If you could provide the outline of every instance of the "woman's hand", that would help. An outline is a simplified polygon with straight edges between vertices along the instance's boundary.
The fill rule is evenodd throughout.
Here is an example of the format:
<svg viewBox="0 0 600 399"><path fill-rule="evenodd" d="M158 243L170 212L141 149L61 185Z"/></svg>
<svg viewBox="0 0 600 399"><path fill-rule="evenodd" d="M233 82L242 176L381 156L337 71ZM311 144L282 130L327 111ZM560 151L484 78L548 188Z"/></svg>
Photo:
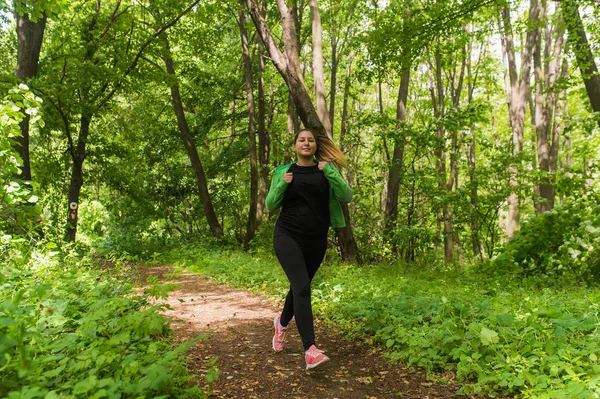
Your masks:
<svg viewBox="0 0 600 399"><path fill-rule="evenodd" d="M327 163L326 161L320 161L318 164L318 166L319 170L323 170L324 166L325 167Z"/></svg>
<svg viewBox="0 0 600 399"><path fill-rule="evenodd" d="M287 174L286 172L283 176L284 182L285 180L288 184L292 182L293 178L293 173L289 172Z"/></svg>

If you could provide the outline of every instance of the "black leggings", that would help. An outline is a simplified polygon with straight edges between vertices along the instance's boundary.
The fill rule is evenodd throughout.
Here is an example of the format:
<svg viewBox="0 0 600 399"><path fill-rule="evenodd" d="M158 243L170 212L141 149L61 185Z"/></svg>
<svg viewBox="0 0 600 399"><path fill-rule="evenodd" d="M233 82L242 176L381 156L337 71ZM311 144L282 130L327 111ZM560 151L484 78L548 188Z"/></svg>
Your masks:
<svg viewBox="0 0 600 399"><path fill-rule="evenodd" d="M311 293L310 284L324 257L327 246L327 236L300 236L292 235L280 227L276 227L274 235L274 246L276 255L290 283L290 289L287 295L281 316L280 324L286 327L293 317L296 316L296 323L306 352L315 342L314 326L311 302Z"/></svg>

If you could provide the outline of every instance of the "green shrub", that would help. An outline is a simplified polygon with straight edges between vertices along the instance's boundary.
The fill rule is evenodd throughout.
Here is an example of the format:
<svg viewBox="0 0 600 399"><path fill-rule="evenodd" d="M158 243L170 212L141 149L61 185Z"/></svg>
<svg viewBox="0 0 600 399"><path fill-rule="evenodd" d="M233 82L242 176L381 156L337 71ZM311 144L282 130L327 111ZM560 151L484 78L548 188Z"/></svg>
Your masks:
<svg viewBox="0 0 600 399"><path fill-rule="evenodd" d="M558 277L565 277L589 283L598 282L600 274L600 204L594 198L576 203L568 203L552 210L536 216L524 224L521 229L511 241L505 246L495 258L482 268L484 272L505 273L520 273L531 276Z"/></svg>
<svg viewBox="0 0 600 399"><path fill-rule="evenodd" d="M23 266L4 267L0 272L0 397L17 398L58 398L85 397L89 398L152 397L203 397L203 393L191 381L192 377L184 365L183 352L196 341L174 348L169 341L170 332L169 322L161 313L165 306L151 304L148 295L136 295L131 283L116 269L101 271L89 261L77 261L69 254L47 248L33 253L31 262Z"/></svg>

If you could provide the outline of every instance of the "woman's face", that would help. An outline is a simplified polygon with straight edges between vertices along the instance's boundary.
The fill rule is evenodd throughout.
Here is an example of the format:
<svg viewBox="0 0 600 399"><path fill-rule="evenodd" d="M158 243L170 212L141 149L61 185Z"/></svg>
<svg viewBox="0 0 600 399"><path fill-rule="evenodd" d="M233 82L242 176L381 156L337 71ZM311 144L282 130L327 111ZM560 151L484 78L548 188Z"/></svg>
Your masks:
<svg viewBox="0 0 600 399"><path fill-rule="evenodd" d="M308 158L313 157L317 149L317 145L314 135L309 131L301 131L298 136L294 146L295 150L299 157Z"/></svg>

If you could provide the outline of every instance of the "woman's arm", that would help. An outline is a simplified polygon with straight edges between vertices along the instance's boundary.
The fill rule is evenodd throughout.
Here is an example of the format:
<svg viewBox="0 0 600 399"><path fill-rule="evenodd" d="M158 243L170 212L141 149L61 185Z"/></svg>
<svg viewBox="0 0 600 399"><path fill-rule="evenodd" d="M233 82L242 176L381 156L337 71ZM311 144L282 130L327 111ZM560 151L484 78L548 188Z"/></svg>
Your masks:
<svg viewBox="0 0 600 399"><path fill-rule="evenodd" d="M269 211L274 211L280 207L288 184L283 178L284 173L287 171L287 168L283 168L279 169L276 169L273 176L269 192L266 198L266 206Z"/></svg>
<svg viewBox="0 0 600 399"><path fill-rule="evenodd" d="M340 202L347 203L351 201L352 197L352 190L343 178L339 172L332 164L328 162L322 170L325 176L328 180L333 190L334 195Z"/></svg>

